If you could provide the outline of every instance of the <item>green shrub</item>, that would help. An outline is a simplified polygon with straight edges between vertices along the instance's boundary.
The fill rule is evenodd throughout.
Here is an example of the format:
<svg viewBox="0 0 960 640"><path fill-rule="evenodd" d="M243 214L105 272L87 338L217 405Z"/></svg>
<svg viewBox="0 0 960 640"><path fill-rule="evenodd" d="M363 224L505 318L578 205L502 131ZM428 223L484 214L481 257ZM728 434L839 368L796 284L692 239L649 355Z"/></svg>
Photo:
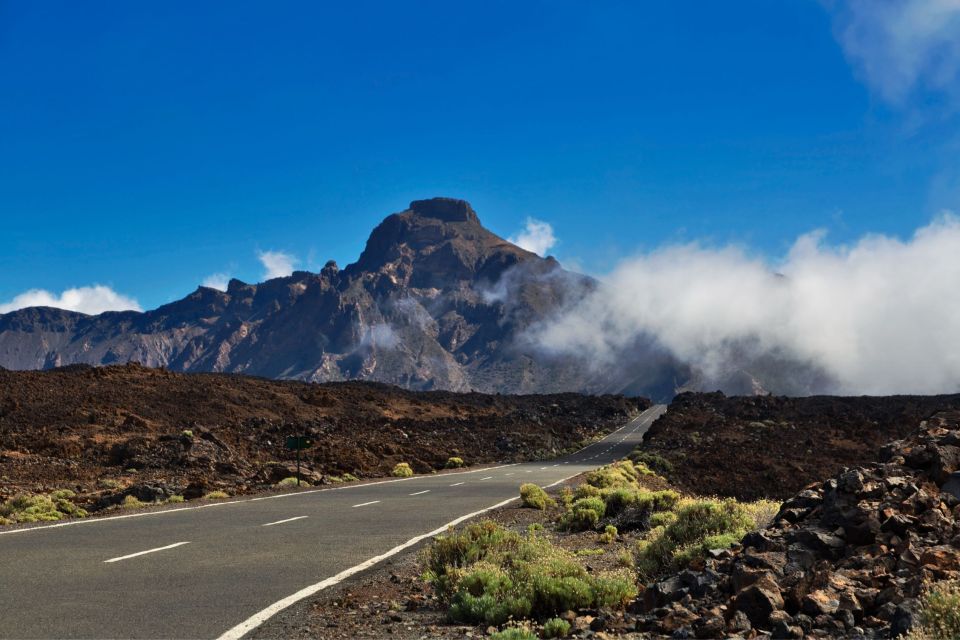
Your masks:
<svg viewBox="0 0 960 640"><path fill-rule="evenodd" d="M523 506L543 510L549 506L553 506L555 503L541 487L532 483L526 483L520 486L520 497Z"/></svg>
<svg viewBox="0 0 960 640"><path fill-rule="evenodd" d="M653 528L648 535L638 546L637 568L642 577L651 580L670 568L681 568L693 560L704 556L709 549L727 547L739 540L744 534L756 525L745 508L734 499L688 499L678 503L675 509L675 518L663 525Z"/></svg>
<svg viewBox="0 0 960 640"><path fill-rule="evenodd" d="M409 464L405 462L401 462L396 464L391 472L394 477L404 478L413 476L415 474Z"/></svg>
<svg viewBox="0 0 960 640"><path fill-rule="evenodd" d="M569 508L574 500L574 494L572 489L567 486L563 486L560 491L560 502L564 508Z"/></svg>
<svg viewBox="0 0 960 640"><path fill-rule="evenodd" d="M279 488L283 488L296 487L298 484L297 479L295 476L291 476L282 479L274 485ZM301 479L299 484L302 486L310 486L309 483Z"/></svg>
<svg viewBox="0 0 960 640"><path fill-rule="evenodd" d="M456 468L461 468L465 466L464 460L460 457L453 456L448 458L445 467L449 469Z"/></svg>
<svg viewBox="0 0 960 640"><path fill-rule="evenodd" d="M181 435L187 438L191 438L191 440L194 436L193 431L188 429L185 429L181 431Z"/></svg>
<svg viewBox="0 0 960 640"><path fill-rule="evenodd" d="M97 484L101 489L114 490L120 487L120 483L116 480L108 478L102 478L97 481Z"/></svg>
<svg viewBox="0 0 960 640"><path fill-rule="evenodd" d="M213 500L218 499L226 499L231 497L227 492L220 490L214 490L204 495L204 498Z"/></svg>
<svg viewBox="0 0 960 640"><path fill-rule="evenodd" d="M346 473L341 477L344 482L354 482L359 480L359 478L353 474L351 473Z"/></svg>
<svg viewBox="0 0 960 640"><path fill-rule="evenodd" d="M609 544L613 542L616 538L618 534L618 531L616 527L612 525L607 525L604 530L604 531L599 537L599 542L603 544Z"/></svg>
<svg viewBox="0 0 960 640"><path fill-rule="evenodd" d="M606 505L602 499L598 497L587 497L576 500L571 506L569 511L565 514L561 520L561 525L568 529L577 531L595 528L600 520L605 515Z"/></svg>
<svg viewBox="0 0 960 640"><path fill-rule="evenodd" d="M442 601L446 601L456 588L464 568L483 559L492 548L506 549L519 544L520 536L508 531L489 521L483 521L469 526L461 532L437 537L436 541L427 550L424 560L426 567L425 578L431 583Z"/></svg>
<svg viewBox="0 0 960 640"><path fill-rule="evenodd" d="M512 627L494 633L489 636L489 640L537 640L537 635L528 629L519 627Z"/></svg>
<svg viewBox="0 0 960 640"><path fill-rule="evenodd" d="M659 475L668 476L673 472L674 468L672 463L665 458L655 453L647 452L642 450L638 447L629 455L629 459L636 463L642 464Z"/></svg>
<svg viewBox="0 0 960 640"><path fill-rule="evenodd" d="M579 499L589 497L600 497L601 493L601 489L589 484L580 484L573 492L574 499Z"/></svg>
<svg viewBox="0 0 960 640"><path fill-rule="evenodd" d="M54 491L47 495L20 494L0 504L0 517L6 524L15 523L28 523L54 521L70 516L75 517L84 517L88 515L87 511L74 504L71 499L75 497L74 492L65 489Z"/></svg>
<svg viewBox="0 0 960 640"><path fill-rule="evenodd" d="M186 500L183 495L175 494L177 495L172 495L167 498L166 502L171 504L178 503L182 503Z"/></svg>
<svg viewBox="0 0 960 640"><path fill-rule="evenodd" d="M628 550L624 549L617 556L617 564L623 567L629 568L633 568L635 564L633 553Z"/></svg>
<svg viewBox="0 0 960 640"><path fill-rule="evenodd" d="M939 582L931 584L926 587L920 597L919 624L906 635L906 640L954 640L960 637L960 581L955 580Z"/></svg>
<svg viewBox="0 0 960 640"><path fill-rule="evenodd" d="M146 505L136 497L132 495L127 495L124 499L121 504L122 508L127 509L137 509L145 507Z"/></svg>
<svg viewBox="0 0 960 640"><path fill-rule="evenodd" d="M570 623L561 618L553 618L546 621L543 626L542 637L546 639L559 638L567 637L571 627Z"/></svg>

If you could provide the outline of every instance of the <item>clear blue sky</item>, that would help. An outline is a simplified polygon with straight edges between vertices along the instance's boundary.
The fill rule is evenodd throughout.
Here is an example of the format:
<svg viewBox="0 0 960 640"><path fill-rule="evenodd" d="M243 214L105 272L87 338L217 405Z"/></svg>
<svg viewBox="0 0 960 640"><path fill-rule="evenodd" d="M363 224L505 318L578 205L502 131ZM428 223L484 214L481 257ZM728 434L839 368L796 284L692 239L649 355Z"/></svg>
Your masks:
<svg viewBox="0 0 960 640"><path fill-rule="evenodd" d="M301 267L317 271L329 257L345 264L356 259L372 226L413 199L441 195L468 198L486 225L504 237L518 232L528 216L550 223L559 241L552 253L588 272L603 273L622 257L677 241L736 242L775 260L804 232L823 227L833 242L850 242L868 231L907 236L941 210L960 206L955 84L936 73L942 56L925 68L888 35L905 21L871 24L858 3L802 1L522 2L55 2L0 2L0 304L33 287L51 291L102 283L150 308L186 294L214 272L257 282L263 274L257 251L280 251L297 256Z"/></svg>

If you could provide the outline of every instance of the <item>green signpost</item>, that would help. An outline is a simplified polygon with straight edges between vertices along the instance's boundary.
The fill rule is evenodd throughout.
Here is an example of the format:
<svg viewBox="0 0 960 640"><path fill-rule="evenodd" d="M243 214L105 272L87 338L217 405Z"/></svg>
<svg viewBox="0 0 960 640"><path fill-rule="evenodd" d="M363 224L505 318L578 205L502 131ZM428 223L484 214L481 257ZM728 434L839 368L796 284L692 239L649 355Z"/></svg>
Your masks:
<svg viewBox="0 0 960 640"><path fill-rule="evenodd" d="M305 436L287 436L285 445L288 450L296 450L297 456L297 485L299 488L301 481L301 456L300 451L308 448L312 446L313 441Z"/></svg>

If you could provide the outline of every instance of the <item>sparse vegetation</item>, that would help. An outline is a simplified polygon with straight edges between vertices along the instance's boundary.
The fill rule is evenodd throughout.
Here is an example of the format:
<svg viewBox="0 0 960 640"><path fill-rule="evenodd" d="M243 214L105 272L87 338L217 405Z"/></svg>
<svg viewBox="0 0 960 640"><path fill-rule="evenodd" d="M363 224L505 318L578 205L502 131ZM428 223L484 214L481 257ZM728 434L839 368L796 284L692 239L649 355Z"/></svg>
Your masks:
<svg viewBox="0 0 960 640"><path fill-rule="evenodd" d="M188 429L185 429L181 431L181 435L187 438L188 438L192 439L194 436L193 431Z"/></svg>
<svg viewBox="0 0 960 640"><path fill-rule="evenodd" d="M559 638L566 637L569 633L571 626L569 622L561 618L553 618L546 621L543 626L542 637L546 639Z"/></svg>
<svg viewBox="0 0 960 640"><path fill-rule="evenodd" d="M408 463L404 462L396 464L391 472L392 476L400 478L412 477L414 474L414 472Z"/></svg>
<svg viewBox="0 0 960 640"><path fill-rule="evenodd" d="M645 465L647 468L660 475L669 477L675 468L669 460L658 454L644 451L638 447L628 456L631 461Z"/></svg>
<svg viewBox="0 0 960 640"><path fill-rule="evenodd" d="M341 476L341 479L345 482L354 482L359 480L359 478L355 475L351 473L346 473Z"/></svg>
<svg viewBox="0 0 960 640"><path fill-rule="evenodd" d="M176 495L172 495L168 498L167 498L166 502L172 504L179 503L183 503L185 500L184 496L178 494Z"/></svg>
<svg viewBox="0 0 960 640"><path fill-rule="evenodd" d="M599 538L599 542L603 544L609 544L615 541L618 535L618 531L616 527L612 525L606 525L604 532L600 534Z"/></svg>
<svg viewBox="0 0 960 640"><path fill-rule="evenodd" d="M537 635L528 629L521 627L512 627L496 632L489 636L490 640L537 640Z"/></svg>
<svg viewBox="0 0 960 640"><path fill-rule="evenodd" d="M461 468L465 466L464 460L460 457L453 456L448 458L445 467L448 469L457 468Z"/></svg>
<svg viewBox="0 0 960 640"><path fill-rule="evenodd" d="M442 537L431 547L426 556L427 578L434 586L439 598L449 606L448 613L451 620L468 623L498 625L510 619L546 619L568 610L589 607L617 607L623 605L638 593L630 572L599 572L591 575L576 559L573 553L557 547L535 532L521 536L490 522L483 522L469 527L461 533Z"/></svg>
<svg viewBox="0 0 960 640"><path fill-rule="evenodd" d="M147 505L141 501L133 495L127 495L121 503L121 507L125 509L137 509L142 508Z"/></svg>
<svg viewBox="0 0 960 640"><path fill-rule="evenodd" d="M0 524L29 523L59 520L66 517L84 517L88 515L87 511L77 506L72 500L75 496L74 492L67 490L56 490L47 495L22 494L0 503Z"/></svg>
<svg viewBox="0 0 960 640"><path fill-rule="evenodd" d="M204 499L213 500L230 498L230 494L224 491L220 490L214 490L204 495Z"/></svg>
<svg viewBox="0 0 960 640"><path fill-rule="evenodd" d="M539 486L532 483L526 483L520 486L520 497L523 506L543 510L549 506L553 506L556 502Z"/></svg>
<svg viewBox="0 0 960 640"><path fill-rule="evenodd" d="M905 640L954 640L960 637L960 581L953 580L934 583L927 586L920 598L919 624L905 636Z"/></svg>
<svg viewBox="0 0 960 640"><path fill-rule="evenodd" d="M284 478L275 484L276 487L281 488L287 488L294 487L294 488L298 486L298 481L297 477L293 476L288 477ZM299 483L300 486L312 486L306 480L301 479ZM336 481L341 481L338 477Z"/></svg>

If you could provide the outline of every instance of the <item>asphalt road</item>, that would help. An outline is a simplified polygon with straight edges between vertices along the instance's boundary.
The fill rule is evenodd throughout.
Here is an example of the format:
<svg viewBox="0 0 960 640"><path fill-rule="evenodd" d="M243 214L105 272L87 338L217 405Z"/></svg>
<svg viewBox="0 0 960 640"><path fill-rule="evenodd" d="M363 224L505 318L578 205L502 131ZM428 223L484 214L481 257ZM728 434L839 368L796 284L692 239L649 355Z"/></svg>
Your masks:
<svg viewBox="0 0 960 640"><path fill-rule="evenodd" d="M239 637L278 608L361 569L374 559L464 516L485 510L517 496L520 483L532 482L545 487L627 455L665 406L655 406L608 437L570 456L546 462L527 463L256 498L117 517L77 521L67 526L46 526L0 532L0 638L204 638Z"/></svg>

